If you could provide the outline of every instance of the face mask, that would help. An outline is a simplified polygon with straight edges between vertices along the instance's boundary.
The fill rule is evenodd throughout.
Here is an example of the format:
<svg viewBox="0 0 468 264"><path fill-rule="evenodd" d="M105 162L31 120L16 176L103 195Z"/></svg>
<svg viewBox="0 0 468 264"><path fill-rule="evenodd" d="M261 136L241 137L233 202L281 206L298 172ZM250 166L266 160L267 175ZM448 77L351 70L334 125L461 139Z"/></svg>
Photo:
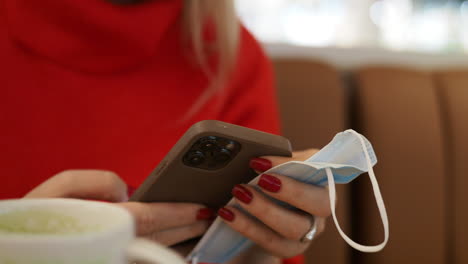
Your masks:
<svg viewBox="0 0 468 264"><path fill-rule="evenodd" d="M389 225L384 203L372 168L377 162L377 158L369 141L363 136L353 130L347 130L337 134L329 144L304 162L293 161L282 164L268 170L264 174L276 174L288 176L305 183L321 186L328 186L333 219L340 234L349 245L362 252L377 252L384 248L389 238ZM375 197L384 228L384 240L381 244L374 246L367 246L356 243L343 232L336 217L335 208L336 194L335 183L346 184L367 171L372 184ZM209 263L223 263L229 261L254 244L251 241L232 229L218 218L199 242L192 252L188 255L187 260L196 263L202 262ZM233 199L228 203L245 212ZM259 176L249 184L257 186ZM288 207L292 207L283 202L272 199L279 204Z"/></svg>

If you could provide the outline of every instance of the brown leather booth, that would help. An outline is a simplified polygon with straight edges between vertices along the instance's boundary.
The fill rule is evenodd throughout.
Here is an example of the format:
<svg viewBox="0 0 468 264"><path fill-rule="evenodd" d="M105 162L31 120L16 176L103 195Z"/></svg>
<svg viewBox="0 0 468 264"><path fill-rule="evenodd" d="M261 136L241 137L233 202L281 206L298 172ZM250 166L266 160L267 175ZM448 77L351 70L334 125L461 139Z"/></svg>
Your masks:
<svg viewBox="0 0 468 264"><path fill-rule="evenodd" d="M328 222L327 231L315 241L306 255L307 263L347 264L360 263L388 264L392 263L459 264L468 263L468 190L468 156L468 71L455 70L432 72L400 67L365 67L351 72L351 81L344 79L339 71L324 63L307 60L275 59L275 66L283 131L297 149L323 146L339 131L352 128L364 134L372 143L379 159L375 170L386 205L390 224L390 239L386 248L379 253L363 254L349 247L340 237L332 221ZM368 244L380 243L383 238L383 230L368 178L360 177L356 182L339 190L338 215L346 230L357 241Z"/></svg>
<svg viewBox="0 0 468 264"><path fill-rule="evenodd" d="M447 187L444 163L441 119L435 86L431 74L414 70L379 67L359 70L356 77L356 113L357 129L370 139L378 156L379 162L375 170L386 205L390 223L391 236L388 245L382 253L372 254L358 254L361 263L444 263L445 252L446 222L445 212L447 208L446 193ZM356 202L362 206L358 217L357 236L367 243L375 243L381 240L382 235L378 215L367 182L357 185Z"/></svg>
<svg viewBox="0 0 468 264"><path fill-rule="evenodd" d="M468 71L457 71L447 71L436 73L436 79L438 94L440 99L444 138L446 143L445 149L447 172L446 176L448 185L448 225L449 235L447 241L447 251L449 258L447 263L468 263L468 154Z"/></svg>

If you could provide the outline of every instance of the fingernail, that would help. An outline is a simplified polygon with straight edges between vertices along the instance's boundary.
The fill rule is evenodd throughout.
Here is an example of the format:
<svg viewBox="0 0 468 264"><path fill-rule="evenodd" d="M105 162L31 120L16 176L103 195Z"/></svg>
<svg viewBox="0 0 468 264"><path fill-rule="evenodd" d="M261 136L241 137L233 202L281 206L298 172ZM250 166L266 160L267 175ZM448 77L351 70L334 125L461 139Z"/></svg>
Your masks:
<svg viewBox="0 0 468 264"><path fill-rule="evenodd" d="M270 192L278 192L281 188L281 180L274 176L266 174L263 174L260 178L258 184L261 187L266 190Z"/></svg>
<svg viewBox="0 0 468 264"><path fill-rule="evenodd" d="M254 170L262 172L266 171L272 167L272 165L271 161L268 160L263 158L254 158L250 160L249 164L250 168L254 169Z"/></svg>
<svg viewBox="0 0 468 264"><path fill-rule="evenodd" d="M215 215L215 213L212 209L208 208L203 208L199 210L198 211L196 217L197 220L206 220L213 219Z"/></svg>
<svg viewBox="0 0 468 264"><path fill-rule="evenodd" d="M234 213L230 210L226 208L222 208L218 210L218 215L225 220L231 222L233 221L235 217Z"/></svg>
<svg viewBox="0 0 468 264"><path fill-rule="evenodd" d="M248 204L252 201L253 197L253 196L252 192L248 190L248 189L241 185L236 185L233 189L232 191L232 195L239 200L244 203Z"/></svg>

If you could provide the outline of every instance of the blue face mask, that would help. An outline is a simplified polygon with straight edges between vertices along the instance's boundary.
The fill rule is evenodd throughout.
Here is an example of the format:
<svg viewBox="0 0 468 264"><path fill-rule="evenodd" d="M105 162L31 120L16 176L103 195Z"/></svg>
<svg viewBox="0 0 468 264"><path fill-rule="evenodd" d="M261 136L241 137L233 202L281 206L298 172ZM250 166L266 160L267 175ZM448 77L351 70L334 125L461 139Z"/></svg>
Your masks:
<svg viewBox="0 0 468 264"><path fill-rule="evenodd" d="M372 168L377 162L377 158L369 141L363 136L353 130L347 130L337 134L329 144L304 162L291 161L272 168L264 173L269 174L276 174L288 176L305 183L321 186L328 186L333 219L340 234L349 245L358 250L365 252L377 252L384 248L388 240L389 234L389 226L384 203ZM336 198L335 183L346 184L367 171L372 184L375 197L384 228L385 239L381 244L374 246L361 245L353 241L342 231L335 214L335 204ZM217 219L186 259L195 263L202 262L209 263L223 263L229 261L254 244L251 241L232 229L221 220ZM233 198L229 204L242 210ZM259 176L250 183L256 186ZM291 207L283 202L275 201L283 206Z"/></svg>

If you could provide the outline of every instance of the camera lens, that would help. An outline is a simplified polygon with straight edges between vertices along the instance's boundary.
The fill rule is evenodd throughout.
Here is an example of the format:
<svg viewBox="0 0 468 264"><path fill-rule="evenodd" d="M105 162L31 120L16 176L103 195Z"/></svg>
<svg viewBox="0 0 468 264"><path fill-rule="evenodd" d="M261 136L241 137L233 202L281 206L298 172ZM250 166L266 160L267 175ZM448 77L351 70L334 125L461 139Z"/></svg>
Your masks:
<svg viewBox="0 0 468 264"><path fill-rule="evenodd" d="M211 141L206 141L202 143L200 147L203 151L207 151L214 150L216 147L217 146L216 141L210 140Z"/></svg>
<svg viewBox="0 0 468 264"><path fill-rule="evenodd" d="M203 153L199 151L195 151L190 153L186 156L186 159L185 159L188 164L192 166L197 166L201 164L205 161L205 157Z"/></svg>
<svg viewBox="0 0 468 264"><path fill-rule="evenodd" d="M214 153L214 160L217 162L225 162L231 159L231 152L228 150L226 149L222 149L218 152Z"/></svg>
<svg viewBox="0 0 468 264"><path fill-rule="evenodd" d="M236 143L232 141L230 141L225 147L227 150L232 151L236 149Z"/></svg>
<svg viewBox="0 0 468 264"><path fill-rule="evenodd" d="M209 137L204 138L201 140L200 147L202 151L211 151L216 149L217 145L217 138L213 136L209 136Z"/></svg>

